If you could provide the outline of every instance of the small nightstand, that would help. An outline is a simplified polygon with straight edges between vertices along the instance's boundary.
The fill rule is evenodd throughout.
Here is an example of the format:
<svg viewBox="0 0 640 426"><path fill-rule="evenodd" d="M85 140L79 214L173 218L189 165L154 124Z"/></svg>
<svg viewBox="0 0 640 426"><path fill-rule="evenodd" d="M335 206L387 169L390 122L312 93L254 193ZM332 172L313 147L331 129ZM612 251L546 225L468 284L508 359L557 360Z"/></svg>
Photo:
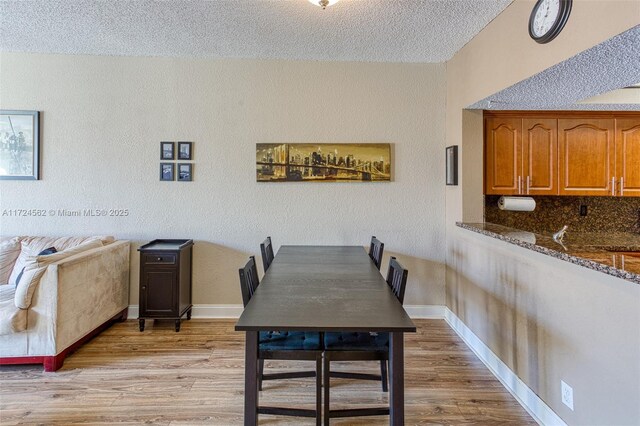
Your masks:
<svg viewBox="0 0 640 426"><path fill-rule="evenodd" d="M188 321L191 317L192 305L192 254L193 240L158 239L142 246L138 250L140 254L139 307L139 324L140 332L144 331L145 319L174 319L176 332L180 330L181 317L186 314Z"/></svg>

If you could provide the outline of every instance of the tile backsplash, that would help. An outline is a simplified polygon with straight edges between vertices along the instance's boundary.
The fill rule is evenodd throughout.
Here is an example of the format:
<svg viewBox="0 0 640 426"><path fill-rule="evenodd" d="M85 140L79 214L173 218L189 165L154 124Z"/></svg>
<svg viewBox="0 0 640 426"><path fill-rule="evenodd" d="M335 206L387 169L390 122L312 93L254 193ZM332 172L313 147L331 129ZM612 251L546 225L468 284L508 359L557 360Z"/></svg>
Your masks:
<svg viewBox="0 0 640 426"><path fill-rule="evenodd" d="M497 206L500 196L486 195L484 213L485 221L532 232L541 233L555 232L564 225L568 225L571 230L579 232L629 232L640 233L640 197L592 197L570 196L535 196L536 208L533 212L524 212L502 211ZM587 206L587 216L580 216L580 206Z"/></svg>

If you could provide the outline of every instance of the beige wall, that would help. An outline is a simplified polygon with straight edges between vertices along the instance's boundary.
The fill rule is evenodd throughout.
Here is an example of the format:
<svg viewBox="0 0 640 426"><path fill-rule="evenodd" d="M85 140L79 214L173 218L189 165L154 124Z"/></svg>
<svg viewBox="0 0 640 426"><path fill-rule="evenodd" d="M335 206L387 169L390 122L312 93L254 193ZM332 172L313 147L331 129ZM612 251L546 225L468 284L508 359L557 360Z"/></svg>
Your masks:
<svg viewBox="0 0 640 426"><path fill-rule="evenodd" d="M237 270L251 253L259 257L259 243L270 234L277 249L280 244L367 244L372 234L386 243L384 271L390 254L397 254L410 270L406 305L444 304L444 149L445 64L414 65L265 61L231 61L48 55L1 53L0 58L0 108L42 110L42 181L1 181L1 209L55 209L111 208L130 209L129 217L84 218L70 217L20 218L0 217L0 234L110 234L140 243L156 238L192 238L197 241L194 251L194 303L199 304L241 304ZM391 142L395 169L392 183L282 184L258 184L255 180L255 144L280 142ZM194 183L159 182L159 142L165 140L194 141ZM137 304L138 254L132 250L131 304Z"/></svg>
<svg viewBox="0 0 640 426"><path fill-rule="evenodd" d="M446 305L532 389L569 424L640 424L640 332L639 328L640 286L463 230L454 226L457 220L476 221L481 220L482 202L482 121L480 112L462 110L469 105L512 85L640 23L640 1L617 1L575 0L570 18L563 32L551 44L539 45L530 39L527 32L528 17L535 1L517 0L447 63L447 145L461 145L461 186L446 188L447 268ZM560 379L573 386L575 411L571 411L561 403Z"/></svg>

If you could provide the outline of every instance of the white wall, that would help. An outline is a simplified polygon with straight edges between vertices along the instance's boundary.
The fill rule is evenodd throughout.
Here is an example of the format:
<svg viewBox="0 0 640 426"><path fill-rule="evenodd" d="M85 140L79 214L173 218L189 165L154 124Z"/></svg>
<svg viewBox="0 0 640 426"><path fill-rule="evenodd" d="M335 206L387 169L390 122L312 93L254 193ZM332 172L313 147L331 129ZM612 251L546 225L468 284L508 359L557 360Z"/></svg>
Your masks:
<svg viewBox="0 0 640 426"><path fill-rule="evenodd" d="M367 244L372 234L385 241L387 257L394 252L410 270L406 304L444 304L444 149L445 65L401 65L268 61L221 61L0 53L0 108L42 111L42 181L1 181L1 209L54 209L113 208L130 209L129 217L110 218L62 217L28 218L0 217L0 233L55 235L108 233L140 244L154 238L193 238L196 242L194 254L194 302L198 304L241 304L237 270L251 253L259 257L259 243L270 234L277 249L280 244ZM257 183L255 175L255 144L284 142L391 142L395 175L392 183ZM159 142L165 140L194 142L194 183L159 182ZM137 253L132 251L131 303L137 303L138 266Z"/></svg>

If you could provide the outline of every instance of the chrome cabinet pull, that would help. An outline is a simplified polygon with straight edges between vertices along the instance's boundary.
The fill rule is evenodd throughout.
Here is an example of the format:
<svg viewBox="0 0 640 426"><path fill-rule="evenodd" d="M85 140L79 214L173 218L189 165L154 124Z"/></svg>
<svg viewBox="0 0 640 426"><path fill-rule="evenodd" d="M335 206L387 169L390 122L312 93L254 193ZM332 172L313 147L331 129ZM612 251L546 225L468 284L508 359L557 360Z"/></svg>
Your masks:
<svg viewBox="0 0 640 426"><path fill-rule="evenodd" d="M612 177L611 183L612 187L611 191L611 195L614 196L616 195L615 190L616 183L615 178L616 177Z"/></svg>
<svg viewBox="0 0 640 426"><path fill-rule="evenodd" d="M527 176L526 185L526 192L528 196L530 192L530 176Z"/></svg>
<svg viewBox="0 0 640 426"><path fill-rule="evenodd" d="M622 176L620 179L620 196L623 196L624 180L624 179Z"/></svg>
<svg viewBox="0 0 640 426"><path fill-rule="evenodd" d="M522 194L522 181L521 176L518 176L518 191L517 189L518 194Z"/></svg>

